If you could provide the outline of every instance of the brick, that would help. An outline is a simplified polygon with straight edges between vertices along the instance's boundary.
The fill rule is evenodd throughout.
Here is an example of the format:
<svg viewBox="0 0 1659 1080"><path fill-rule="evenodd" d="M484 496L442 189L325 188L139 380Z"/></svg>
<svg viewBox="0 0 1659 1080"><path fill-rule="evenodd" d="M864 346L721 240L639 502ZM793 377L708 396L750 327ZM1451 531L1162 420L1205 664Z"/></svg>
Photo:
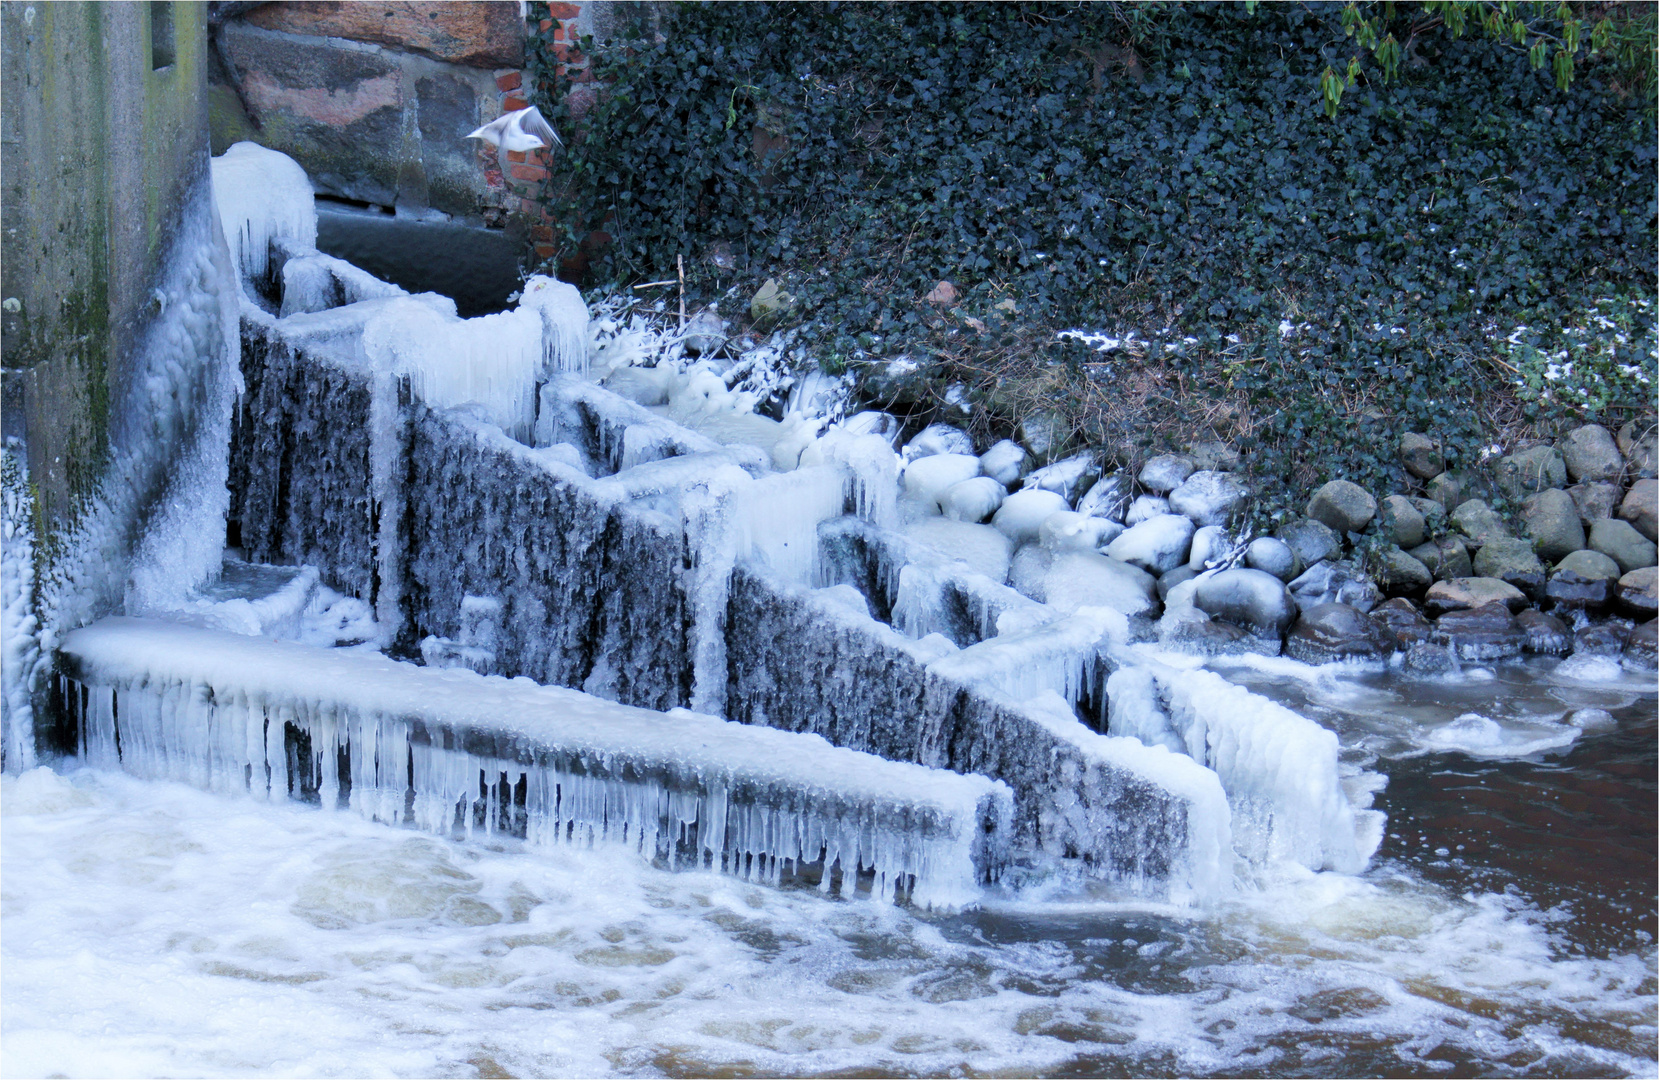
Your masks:
<svg viewBox="0 0 1659 1080"><path fill-rule="evenodd" d="M537 243L534 248L536 255L540 258L551 258L556 254L557 250L553 244L549 243Z"/></svg>
<svg viewBox="0 0 1659 1080"><path fill-rule="evenodd" d="M518 71L512 71L496 76L496 84L499 90L508 91L518 89L522 84L522 73Z"/></svg>
<svg viewBox="0 0 1659 1080"><path fill-rule="evenodd" d="M539 23L539 30L546 31L552 27L552 19L542 19Z"/></svg>
<svg viewBox="0 0 1659 1080"><path fill-rule="evenodd" d="M511 174L515 179L525 181L539 181L547 179L549 175L547 168L536 165L523 164L511 166Z"/></svg>
<svg viewBox="0 0 1659 1080"><path fill-rule="evenodd" d="M576 19L580 14L580 4L571 2L559 2L555 1L548 4L549 13L554 18L562 20Z"/></svg>
<svg viewBox="0 0 1659 1080"><path fill-rule="evenodd" d="M533 241L550 242L554 239L554 234L551 226L544 225L532 226L530 231Z"/></svg>
<svg viewBox="0 0 1659 1080"><path fill-rule="evenodd" d="M504 100L503 105L504 111L514 111L523 109L528 107L528 102L522 94L511 94Z"/></svg>

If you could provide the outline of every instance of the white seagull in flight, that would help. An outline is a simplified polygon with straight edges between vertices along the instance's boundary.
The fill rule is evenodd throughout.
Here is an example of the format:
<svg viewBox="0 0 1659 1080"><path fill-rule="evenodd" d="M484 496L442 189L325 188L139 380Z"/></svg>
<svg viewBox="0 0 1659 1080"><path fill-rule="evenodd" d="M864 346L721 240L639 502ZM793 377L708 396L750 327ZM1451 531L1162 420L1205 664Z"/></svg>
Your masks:
<svg viewBox="0 0 1659 1080"><path fill-rule="evenodd" d="M563 144L560 139L534 105L523 109L507 113L469 134L468 138L475 138L498 147L498 162L504 176L508 174L507 153L512 151L523 152Z"/></svg>

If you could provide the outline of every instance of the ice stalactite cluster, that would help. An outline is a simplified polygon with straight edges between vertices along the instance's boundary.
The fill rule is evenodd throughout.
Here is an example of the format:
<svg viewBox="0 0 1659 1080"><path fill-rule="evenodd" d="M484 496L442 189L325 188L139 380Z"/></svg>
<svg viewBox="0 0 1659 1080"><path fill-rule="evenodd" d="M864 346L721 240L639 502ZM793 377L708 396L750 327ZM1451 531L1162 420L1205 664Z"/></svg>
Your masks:
<svg viewBox="0 0 1659 1080"><path fill-rule="evenodd" d="M587 376L589 369L589 354L591 338L589 310L578 289L571 285L540 275L533 275L525 283L519 302L520 309L532 310L541 316L543 327L543 361L540 373L544 376L559 373Z"/></svg>
<svg viewBox="0 0 1659 1080"><path fill-rule="evenodd" d="M524 836L532 845L614 843L653 858L680 859L767 881L818 863L827 890L836 879L847 896L870 874L870 895L944 908L970 903L1005 860L1011 793L1001 783L858 754L812 737L745 726L687 712L656 714L533 683L400 664L375 654L332 652L156 621L114 618L74 632L63 642L65 695L87 760L147 777L277 800L313 793L327 806L347 805L370 817L444 834L479 830Z"/></svg>
<svg viewBox="0 0 1659 1080"><path fill-rule="evenodd" d="M6 771L18 774L36 766L33 694L43 664L39 638L39 621L32 609L35 575L33 501L27 488L25 461L10 445L0 449L0 711L0 747Z"/></svg>

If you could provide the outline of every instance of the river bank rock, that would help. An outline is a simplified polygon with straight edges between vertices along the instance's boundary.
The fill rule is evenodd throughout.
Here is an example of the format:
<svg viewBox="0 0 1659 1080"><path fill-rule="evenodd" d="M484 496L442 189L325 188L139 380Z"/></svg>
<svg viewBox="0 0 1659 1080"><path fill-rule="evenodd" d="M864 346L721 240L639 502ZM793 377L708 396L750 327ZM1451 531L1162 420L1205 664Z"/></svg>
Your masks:
<svg viewBox="0 0 1659 1080"><path fill-rule="evenodd" d="M1659 480L1644 477L1634 483L1618 508L1617 516L1632 525L1650 541L1659 539L1655 532L1659 527Z"/></svg>
<svg viewBox="0 0 1659 1080"><path fill-rule="evenodd" d="M965 479L948 487L939 501L944 516L961 521L976 523L984 522L999 509L1006 496L1003 485L991 477L982 475Z"/></svg>
<svg viewBox="0 0 1659 1080"><path fill-rule="evenodd" d="M1312 664L1322 664L1340 660L1372 660L1384 658L1395 650L1394 635L1389 628L1376 622L1352 606L1340 603L1327 603L1303 610L1286 638L1285 653L1295 659Z"/></svg>
<svg viewBox="0 0 1659 1080"><path fill-rule="evenodd" d="M1659 668L1659 618L1639 625L1630 633L1622 662L1627 669L1643 672L1653 672Z"/></svg>
<svg viewBox="0 0 1659 1080"><path fill-rule="evenodd" d="M1389 495L1382 502L1382 512L1384 520L1395 544L1402 549L1409 549L1423 543L1426 537L1425 526L1425 516L1409 498L1399 495Z"/></svg>
<svg viewBox="0 0 1659 1080"><path fill-rule="evenodd" d="M1224 525L1249 495L1249 489L1231 473L1208 471L1193 472L1182 484L1169 493L1168 498L1171 510L1186 516L1199 526Z"/></svg>
<svg viewBox="0 0 1659 1080"><path fill-rule="evenodd" d="M1557 443L1568 475L1575 482L1591 482L1613 480L1623 472L1624 460L1612 434L1600 425L1586 424L1569 432Z"/></svg>
<svg viewBox="0 0 1659 1080"><path fill-rule="evenodd" d="M1107 546L1105 554L1152 573L1161 574L1174 569L1187 561L1191 541L1195 528L1190 519L1180 515L1166 514L1150 518L1127 529Z"/></svg>
<svg viewBox="0 0 1659 1080"><path fill-rule="evenodd" d="M1622 609L1640 619L1650 619L1659 613L1659 567L1648 567L1634 570L1620 577L1616 587L1616 596Z"/></svg>
<svg viewBox="0 0 1659 1080"><path fill-rule="evenodd" d="M1282 581L1287 582L1295 578L1299 560L1289 546L1282 541L1271 537L1258 537L1250 543L1246 550L1245 563L1247 567L1269 573Z"/></svg>
<svg viewBox="0 0 1659 1080"><path fill-rule="evenodd" d="M1471 609L1495 602L1503 603L1510 611L1518 611L1527 606L1526 597L1515 587L1498 579L1479 577L1464 577L1445 581L1439 581L1429 588L1423 606L1432 614L1439 615L1453 611Z"/></svg>
<svg viewBox="0 0 1659 1080"><path fill-rule="evenodd" d="M1126 473L1119 472L1099 478L1077 503L1076 510L1080 513L1122 523L1132 498L1132 478Z"/></svg>
<svg viewBox="0 0 1659 1080"><path fill-rule="evenodd" d="M1579 655L1617 657L1623 653L1628 639L1628 628L1614 622L1589 625L1579 629L1574 635L1573 652Z"/></svg>
<svg viewBox="0 0 1659 1080"><path fill-rule="evenodd" d="M1304 610L1326 603L1341 603L1350 605L1363 612L1369 612L1380 600L1376 587L1365 575L1352 565L1341 563L1322 562L1311 567L1289 584L1289 591L1299 607Z"/></svg>
<svg viewBox="0 0 1659 1080"><path fill-rule="evenodd" d="M1377 501L1360 486L1349 481L1339 479L1328 482L1319 489L1310 500L1305 511L1308 517L1325 525L1340 536L1353 532L1362 532L1375 515L1378 507Z"/></svg>
<svg viewBox="0 0 1659 1080"><path fill-rule="evenodd" d="M975 456L975 471L978 471L974 445L970 436L964 431L951 425L936 423L925 428L906 444L902 455L907 464L928 456L945 455Z"/></svg>
<svg viewBox="0 0 1659 1080"><path fill-rule="evenodd" d="M1259 570L1235 567L1199 579L1193 594L1193 604L1212 618L1232 623L1258 635L1282 636L1296 618L1297 606L1285 584L1274 576Z"/></svg>
<svg viewBox="0 0 1659 1080"><path fill-rule="evenodd" d="M1058 493L1067 501L1068 506L1076 502L1077 498L1099 475L1099 468L1093 453L1080 453L1060 460L1030 472L1024 479L1021 490L1046 490Z"/></svg>
<svg viewBox="0 0 1659 1080"><path fill-rule="evenodd" d="M1523 650L1529 653L1548 656L1561 656L1573 651L1573 638L1561 620L1551 615L1529 608L1515 615L1515 623L1523 635Z"/></svg>
<svg viewBox="0 0 1659 1080"><path fill-rule="evenodd" d="M1005 535L1017 546L1036 540L1043 520L1053 513L1068 509L1063 497L1054 492L1022 489L1007 496L992 517L991 524Z"/></svg>
<svg viewBox="0 0 1659 1080"><path fill-rule="evenodd" d="M1566 490L1552 488L1528 497L1524 502L1521 516L1532 538L1533 548L1541 559L1554 562L1585 546L1587 540L1577 507Z"/></svg>
<svg viewBox="0 0 1659 1080"><path fill-rule="evenodd" d="M1659 474L1659 430L1644 422L1632 421L1622 426L1617 436L1617 444L1629 467L1637 477L1652 478Z"/></svg>
<svg viewBox="0 0 1659 1080"><path fill-rule="evenodd" d="M1401 435L1399 443L1399 454L1401 462L1408 473L1421 480L1431 480L1445 471L1444 459L1437 442L1420 433L1406 432Z"/></svg>
<svg viewBox="0 0 1659 1080"><path fill-rule="evenodd" d="M1516 587L1529 597L1536 599L1542 595L1545 583L1544 568L1529 542L1511 537L1491 539L1478 551L1473 560L1474 574L1478 577L1497 578Z"/></svg>
<svg viewBox="0 0 1659 1080"><path fill-rule="evenodd" d="M1433 583L1434 575L1425 564L1406 552L1394 547L1385 552L1379 582L1385 594L1394 597L1421 594Z"/></svg>
<svg viewBox="0 0 1659 1080"><path fill-rule="evenodd" d="M1552 572L1544 595L1561 608L1598 610L1605 607L1614 595L1615 583L1619 575L1618 565L1611 559L1596 551L1582 550L1570 554L1558 563Z"/></svg>
<svg viewBox="0 0 1659 1080"><path fill-rule="evenodd" d="M1303 518L1281 527L1274 535L1289 546L1303 564L1310 567L1322 560L1340 558L1342 551L1342 539L1334 530L1318 521L1308 518Z"/></svg>
<svg viewBox="0 0 1659 1080"><path fill-rule="evenodd" d="M1161 495L1169 493L1186 481L1196 470L1195 462L1185 455L1161 455L1149 459L1142 468L1137 478L1141 486L1148 491Z"/></svg>
<svg viewBox="0 0 1659 1080"><path fill-rule="evenodd" d="M1525 638L1508 607L1501 601L1495 600L1479 606L1449 611L1441 615L1434 624L1433 641L1450 647L1461 660L1481 662L1510 658L1521 654Z"/></svg>
<svg viewBox="0 0 1659 1080"><path fill-rule="evenodd" d="M1464 540L1455 536L1447 536L1424 544L1410 550L1409 555L1423 564L1430 572L1436 582L1473 576L1472 560Z"/></svg>
<svg viewBox="0 0 1659 1080"><path fill-rule="evenodd" d="M1615 516L1621 500L1621 491L1618 485L1606 482L1574 485L1566 489L1578 512L1582 524L1588 528L1595 520Z"/></svg>
<svg viewBox="0 0 1659 1080"><path fill-rule="evenodd" d="M1512 500L1518 501L1526 496L1551 487L1565 487L1567 480L1566 464L1560 452L1551 446L1538 446L1533 448L1499 458L1494 471L1499 488Z"/></svg>
<svg viewBox="0 0 1659 1080"><path fill-rule="evenodd" d="M1429 641L1432 634L1432 625L1413 604L1403 598L1393 598L1377 606L1369 615L1373 622L1386 628L1394 636L1398 649L1406 649L1416 643Z"/></svg>
<svg viewBox="0 0 1659 1080"><path fill-rule="evenodd" d="M1126 525L1132 527L1154 517L1170 514L1171 510L1167 499L1161 496L1143 495L1134 499L1127 509L1124 519Z"/></svg>
<svg viewBox="0 0 1659 1080"><path fill-rule="evenodd" d="M1208 568L1209 564L1223 557L1231 550L1232 542L1225 529L1220 526L1205 526L1199 528L1194 532L1189 550L1188 564L1196 573Z"/></svg>
<svg viewBox="0 0 1659 1080"><path fill-rule="evenodd" d="M1023 448L1011 440L1004 439L992 445L980 458L981 470L984 475L993 479L1006 488L1010 488L1024 476L1028 466L1028 455Z"/></svg>
<svg viewBox="0 0 1659 1080"><path fill-rule="evenodd" d="M1642 535L1627 521L1616 519L1604 519L1594 523L1590 531L1589 548L1613 559L1624 572L1655 565L1659 560L1659 547Z"/></svg>
<svg viewBox="0 0 1659 1080"><path fill-rule="evenodd" d="M1468 541L1470 547L1477 548L1492 540L1513 537L1505 520L1482 499L1469 499L1456 506L1450 516L1450 522Z"/></svg>

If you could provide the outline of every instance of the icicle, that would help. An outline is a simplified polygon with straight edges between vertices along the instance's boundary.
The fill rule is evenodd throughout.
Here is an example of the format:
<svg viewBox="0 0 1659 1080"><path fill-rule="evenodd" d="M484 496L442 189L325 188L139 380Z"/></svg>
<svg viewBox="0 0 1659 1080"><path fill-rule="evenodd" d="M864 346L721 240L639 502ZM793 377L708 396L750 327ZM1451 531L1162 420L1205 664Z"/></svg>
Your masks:
<svg viewBox="0 0 1659 1080"><path fill-rule="evenodd" d="M268 275L270 239L286 237L306 248L315 248L317 224L312 186L303 168L286 155L251 142L237 142L211 161L214 202L237 266L244 279L259 283Z"/></svg>
<svg viewBox="0 0 1659 1080"><path fill-rule="evenodd" d="M541 319L543 355L540 375L544 378L551 373L571 373L587 376L589 368L589 311L577 288L541 275L534 275L526 281L518 307L536 312Z"/></svg>

